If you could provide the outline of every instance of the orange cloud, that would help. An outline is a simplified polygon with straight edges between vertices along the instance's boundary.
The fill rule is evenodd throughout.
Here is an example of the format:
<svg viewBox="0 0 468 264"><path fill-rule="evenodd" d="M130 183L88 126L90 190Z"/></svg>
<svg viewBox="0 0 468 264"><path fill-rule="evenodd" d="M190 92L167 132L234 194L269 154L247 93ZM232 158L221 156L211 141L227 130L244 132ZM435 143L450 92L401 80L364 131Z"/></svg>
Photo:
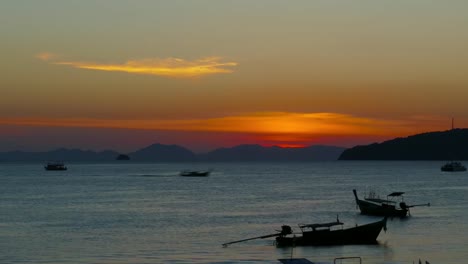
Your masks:
<svg viewBox="0 0 468 264"><path fill-rule="evenodd" d="M304 136L319 135L350 136L348 135L363 136L401 136L436 130L446 130L445 121L438 122L433 118L412 118L397 120L389 120L377 119L334 113L299 113L277 112L265 112L235 116L201 119L173 120L160 120L156 119L146 120L125 120L77 118L6 118L0 119L0 124L41 126L80 127L137 129L154 130L184 131L241 133L268 135L279 140L288 141L301 140Z"/></svg>
<svg viewBox="0 0 468 264"><path fill-rule="evenodd" d="M232 68L239 64L235 62L223 62L221 57L207 57L196 60L190 61L178 58L152 59L131 60L120 64L110 64L91 62L69 61L54 61L50 63L61 65L65 65L77 68L93 70L123 72L134 74L143 74L177 78L190 78L216 74L229 73L233 72ZM41 53L35 56L43 61L50 61L55 57L50 53Z"/></svg>

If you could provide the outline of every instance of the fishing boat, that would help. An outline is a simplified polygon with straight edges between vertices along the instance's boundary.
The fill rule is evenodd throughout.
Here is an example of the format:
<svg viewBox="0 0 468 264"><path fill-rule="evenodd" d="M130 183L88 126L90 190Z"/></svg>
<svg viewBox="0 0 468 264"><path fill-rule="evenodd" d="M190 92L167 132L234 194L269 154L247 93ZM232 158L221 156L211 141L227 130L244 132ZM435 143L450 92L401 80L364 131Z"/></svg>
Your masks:
<svg viewBox="0 0 468 264"><path fill-rule="evenodd" d="M278 259L279 262L283 264L331 264L331 262L313 262L305 258L289 258L285 259ZM339 260L341 264L343 260L357 260L353 263L362 263L362 258L360 257L337 257L339 258L334 258L333 264L339 263L338 262Z"/></svg>
<svg viewBox="0 0 468 264"><path fill-rule="evenodd" d="M441 171L446 172L457 172L466 171L467 169L461 162L452 160L441 166ZM453 132L454 130L454 120L452 117L452 126L450 132Z"/></svg>
<svg viewBox="0 0 468 264"><path fill-rule="evenodd" d="M67 170L67 168L64 164L63 162L49 162L44 166L45 170L52 171L62 171Z"/></svg>
<svg viewBox="0 0 468 264"><path fill-rule="evenodd" d="M378 236L383 228L386 232L386 223L387 219L386 217L381 220L371 223L344 229L343 227L343 223L338 220L334 222L318 224L314 224L298 225L301 230L302 236L276 236L276 243L277 247L302 246L312 246L335 245L345 245L368 244L376 244ZM342 228L331 229L338 226Z"/></svg>
<svg viewBox="0 0 468 264"><path fill-rule="evenodd" d="M204 177L209 176L209 175L211 172L211 170L205 171L199 171L185 170L180 172L180 176L193 177Z"/></svg>
<svg viewBox="0 0 468 264"><path fill-rule="evenodd" d="M225 247L231 244L257 239L261 239L275 237L275 242L277 247L302 246L344 245L359 244L376 244L378 240L376 240L382 229L386 230L386 225L387 219L386 217L376 222L344 229L343 224L338 219L334 222L318 224L300 224L301 233L295 234L290 226L284 224L277 233L256 237L250 238L224 243L223 246ZM342 228L332 228L339 226Z"/></svg>
<svg viewBox="0 0 468 264"><path fill-rule="evenodd" d="M448 162L442 166L441 167L441 171L448 172L453 172L466 171L467 169L463 164L462 166L461 162L455 161L451 161L449 162Z"/></svg>
<svg viewBox="0 0 468 264"><path fill-rule="evenodd" d="M397 217L405 217L409 215L409 210L411 207L422 206L430 206L430 203L412 205L408 205L404 202L403 197L404 192L393 192L387 195L387 199L382 199L376 196L374 192L372 192L363 200L358 198L357 193L354 188L353 191L355 197L356 203L360 210L361 214L370 215L380 216ZM399 197L401 200L398 204L395 199Z"/></svg>

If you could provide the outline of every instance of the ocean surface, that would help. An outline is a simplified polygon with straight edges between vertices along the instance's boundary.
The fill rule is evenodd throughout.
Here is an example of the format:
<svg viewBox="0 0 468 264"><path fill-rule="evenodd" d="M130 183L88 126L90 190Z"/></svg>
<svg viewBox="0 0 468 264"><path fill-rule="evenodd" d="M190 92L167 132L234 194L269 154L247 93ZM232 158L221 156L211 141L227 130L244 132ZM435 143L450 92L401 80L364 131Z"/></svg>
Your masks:
<svg viewBox="0 0 468 264"><path fill-rule="evenodd" d="M0 263L143 263L279 263L276 259L294 257L323 262L333 262L334 257L359 256L366 263L417 263L419 259L433 263L456 264L468 262L468 172L449 173L440 171L441 162L393 162L334 161L330 162L290 163L119 163L98 164L94 163L68 163L69 171L45 171L40 163L0 163ZM275 233L284 224L292 226L295 231L299 231L297 224L332 222L338 217L348 227L376 221L381 218L359 215L351 189L357 189L360 196L369 191L380 193L383 197L394 191L404 191L407 204L431 203L431 207L416 207L411 209L411 216L406 219L392 219L387 222L388 231L380 233L377 245L277 248L273 244L273 238L254 240L222 247L225 242ZM214 169L210 177L179 177L178 172L185 169Z"/></svg>

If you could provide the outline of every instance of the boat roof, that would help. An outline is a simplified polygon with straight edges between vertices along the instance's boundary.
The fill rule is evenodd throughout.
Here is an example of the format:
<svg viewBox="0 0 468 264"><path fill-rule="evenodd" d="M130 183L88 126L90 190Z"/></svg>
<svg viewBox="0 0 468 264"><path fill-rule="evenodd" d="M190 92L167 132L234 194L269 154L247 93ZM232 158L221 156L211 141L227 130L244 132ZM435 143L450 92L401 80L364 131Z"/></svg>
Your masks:
<svg viewBox="0 0 468 264"><path fill-rule="evenodd" d="M396 196L400 196L404 194L404 192L393 192L387 196L392 196L392 197Z"/></svg>
<svg viewBox="0 0 468 264"><path fill-rule="evenodd" d="M310 224L300 224L299 227L302 228L313 228L311 229L326 227L328 228L334 226L339 225L343 225L343 223L339 221L335 221L335 222L324 223Z"/></svg>

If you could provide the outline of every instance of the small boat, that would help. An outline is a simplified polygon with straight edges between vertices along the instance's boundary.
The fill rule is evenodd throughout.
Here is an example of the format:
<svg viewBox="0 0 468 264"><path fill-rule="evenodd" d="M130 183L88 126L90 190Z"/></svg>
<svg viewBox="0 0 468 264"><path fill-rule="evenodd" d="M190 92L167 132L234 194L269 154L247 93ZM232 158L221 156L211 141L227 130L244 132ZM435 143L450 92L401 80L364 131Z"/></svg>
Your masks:
<svg viewBox="0 0 468 264"><path fill-rule="evenodd" d="M378 240L376 240L382 229L386 230L386 225L387 219L386 217L376 222L344 229L331 229L332 227L344 225L337 218L336 222L317 224L298 225L301 230L300 237L293 233L291 226L283 225L277 233L256 237L239 240L226 243L223 244L224 248L231 244L257 239L262 239L272 237L276 237L275 242L277 247L302 246L344 245L359 244L376 244Z"/></svg>
<svg viewBox="0 0 468 264"><path fill-rule="evenodd" d="M63 162L49 162L44 166L45 170L56 171L60 171L67 170L67 168L64 164Z"/></svg>
<svg viewBox="0 0 468 264"><path fill-rule="evenodd" d="M456 161L450 160L452 161L448 162L442 166L441 167L441 171L446 172L456 172L465 171L468 169L458 161ZM454 120L452 117L452 126L450 131L453 132L454 130Z"/></svg>
<svg viewBox="0 0 468 264"><path fill-rule="evenodd" d="M377 238L383 228L386 232L386 225L387 219L386 217L376 222L344 229L331 229L335 226L343 226L343 223L338 220L334 222L319 224L315 224L299 225L303 236L276 236L276 243L277 247L302 246L312 246L335 245L345 245L368 244L377 244Z"/></svg>
<svg viewBox="0 0 468 264"><path fill-rule="evenodd" d="M279 262L283 264L331 264L328 262L313 262L305 258L290 258L286 259L278 259ZM334 263L335 264L339 262L336 261L340 261L339 263L340 263L344 260L348 260L353 259L357 261L355 262L361 263L362 263L362 258L360 257L337 257L339 258L334 258L333 264Z"/></svg>
<svg viewBox="0 0 468 264"><path fill-rule="evenodd" d="M355 197L356 203L360 210L361 214L370 215L380 216L397 217L404 217L408 216L409 212L409 208L419 206L430 206L430 203L425 204L411 205L407 205L403 200L403 196L404 192L393 192L387 196L387 199L382 199L376 196L373 192L362 200L358 198L357 193L354 188L353 191ZM401 197L401 202L397 203L395 200L391 200L391 198L395 198L397 197Z"/></svg>
<svg viewBox="0 0 468 264"><path fill-rule="evenodd" d="M459 162L457 161L452 161L447 163L442 166L441 167L441 171L447 172L451 172L466 171L467 169L466 167Z"/></svg>
<svg viewBox="0 0 468 264"><path fill-rule="evenodd" d="M180 171L180 176L193 177L204 177L209 176L209 175L211 172L211 170L205 171L197 171L185 170L181 172Z"/></svg>

